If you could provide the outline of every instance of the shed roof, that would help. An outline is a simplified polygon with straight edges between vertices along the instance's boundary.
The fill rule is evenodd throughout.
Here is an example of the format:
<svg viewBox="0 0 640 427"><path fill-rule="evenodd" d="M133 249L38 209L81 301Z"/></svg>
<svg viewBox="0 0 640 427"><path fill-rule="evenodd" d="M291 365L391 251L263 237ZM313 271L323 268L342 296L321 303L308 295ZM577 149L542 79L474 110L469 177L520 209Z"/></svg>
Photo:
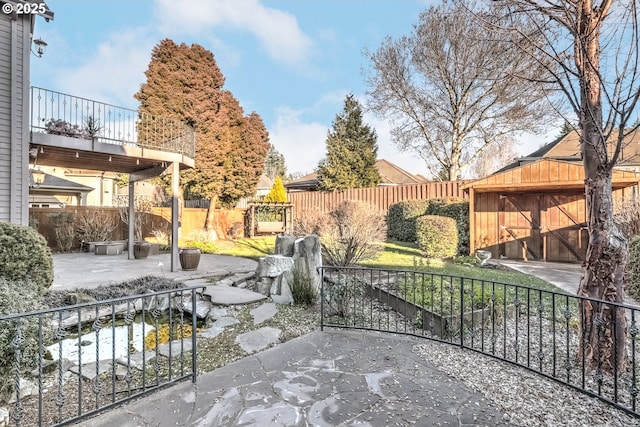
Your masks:
<svg viewBox="0 0 640 427"><path fill-rule="evenodd" d="M541 159L534 162L525 164L515 168L499 172L482 179L477 180L461 185L463 190L472 189L477 192L508 192L577 190L583 189L585 178L583 165L565 161L546 159ZM614 169L612 181L613 188L622 188L638 184L640 180L640 175L632 171Z"/></svg>

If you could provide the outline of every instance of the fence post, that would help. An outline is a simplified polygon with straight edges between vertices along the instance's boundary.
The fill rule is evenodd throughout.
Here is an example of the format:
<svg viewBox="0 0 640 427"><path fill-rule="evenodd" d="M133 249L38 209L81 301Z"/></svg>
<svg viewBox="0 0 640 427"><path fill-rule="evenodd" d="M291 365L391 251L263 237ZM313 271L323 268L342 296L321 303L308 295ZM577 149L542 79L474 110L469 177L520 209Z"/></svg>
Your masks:
<svg viewBox="0 0 640 427"><path fill-rule="evenodd" d="M321 278L320 289L320 310L321 308L320 317L320 330L323 331L324 327L324 299L325 301L324 294L324 266L319 266L318 269L320 273Z"/></svg>
<svg viewBox="0 0 640 427"><path fill-rule="evenodd" d="M464 277L461 277L460 286L460 347L464 349L464 335L463 337L464 331ZM472 311L473 309L473 304L472 306ZM473 312L471 315L473 316Z"/></svg>

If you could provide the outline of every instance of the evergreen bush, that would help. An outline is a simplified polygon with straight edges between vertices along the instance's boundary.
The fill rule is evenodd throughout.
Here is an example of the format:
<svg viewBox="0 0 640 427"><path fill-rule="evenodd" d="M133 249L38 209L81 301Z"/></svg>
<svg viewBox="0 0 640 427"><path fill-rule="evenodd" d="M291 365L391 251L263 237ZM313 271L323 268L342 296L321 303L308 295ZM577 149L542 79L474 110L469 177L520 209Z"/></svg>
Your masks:
<svg viewBox="0 0 640 427"><path fill-rule="evenodd" d="M27 280L36 284L39 293L49 288L53 280L53 262L50 250L44 237L30 227L0 222L0 278L4 278L9 282L17 282Z"/></svg>
<svg viewBox="0 0 640 427"><path fill-rule="evenodd" d="M460 198L451 197L449 198L431 199L426 210L426 214L453 218L456 222L458 233L458 254L463 255L467 255L469 251L470 229L469 202Z"/></svg>
<svg viewBox="0 0 640 427"><path fill-rule="evenodd" d="M20 375L35 368L38 357L39 344L38 339L38 318L34 316L20 320L16 319L0 321L0 396L5 396L15 389L15 365L19 351ZM42 308L42 297L39 285L33 281L27 280L9 280L5 277L0 277L0 316L11 314L34 311ZM50 334L44 334L45 338Z"/></svg>
<svg viewBox="0 0 640 427"><path fill-rule="evenodd" d="M387 214L387 234L390 239L408 242L416 242L416 219L425 214L429 204L429 200L406 200L390 205Z"/></svg>
<svg viewBox="0 0 640 427"><path fill-rule="evenodd" d="M265 197L263 201L266 203L287 203L287 197L286 190L284 186L281 177L277 176L269 192Z"/></svg>
<svg viewBox="0 0 640 427"><path fill-rule="evenodd" d="M416 220L416 230L418 246L427 258L450 258L456 255L458 246L458 233L455 220L449 217L430 215L424 215Z"/></svg>
<svg viewBox="0 0 640 427"><path fill-rule="evenodd" d="M629 243L628 263L627 264L625 274L625 279L626 291L628 295L635 299L640 299L640 236L637 235L632 237Z"/></svg>

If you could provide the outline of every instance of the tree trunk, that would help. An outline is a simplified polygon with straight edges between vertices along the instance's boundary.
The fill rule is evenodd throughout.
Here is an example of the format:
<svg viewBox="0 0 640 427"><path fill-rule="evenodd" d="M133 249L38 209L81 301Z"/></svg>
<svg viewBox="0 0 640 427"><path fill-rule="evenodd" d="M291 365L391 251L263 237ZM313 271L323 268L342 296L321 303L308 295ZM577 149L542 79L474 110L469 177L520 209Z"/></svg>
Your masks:
<svg viewBox="0 0 640 427"><path fill-rule="evenodd" d="M578 290L578 295L619 303L623 302L623 279L627 256L627 240L613 222L612 177L613 165L610 160L604 133L600 72L600 30L601 21L608 8L600 10L594 9L591 2L585 0L580 3L575 38L575 60L580 82L580 107L581 149L585 172L585 189L588 207L588 229L590 238L581 281ZM613 373L623 371L628 364L625 346L626 320L624 310L608 304L592 301L582 301L581 306L581 354L588 369L595 370L600 379L603 372Z"/></svg>
<svg viewBox="0 0 640 427"><path fill-rule="evenodd" d="M585 262L583 275L578 290L578 295L619 303L623 303L623 279L627 256L627 246L626 239L615 225L612 216L612 202L611 171L599 170L594 178L588 177L586 181L587 199L589 214L589 231L590 241ZM626 326L625 311L609 304L592 301L583 301L581 305L581 323L582 329L581 354L585 359L587 368L600 372L621 372L627 367L627 357L625 344Z"/></svg>
<svg viewBox="0 0 640 427"><path fill-rule="evenodd" d="M211 231L215 230L215 224L214 226L215 216L215 209L218 197L215 195L210 197L210 203L207 212L205 224L205 230L210 232Z"/></svg>

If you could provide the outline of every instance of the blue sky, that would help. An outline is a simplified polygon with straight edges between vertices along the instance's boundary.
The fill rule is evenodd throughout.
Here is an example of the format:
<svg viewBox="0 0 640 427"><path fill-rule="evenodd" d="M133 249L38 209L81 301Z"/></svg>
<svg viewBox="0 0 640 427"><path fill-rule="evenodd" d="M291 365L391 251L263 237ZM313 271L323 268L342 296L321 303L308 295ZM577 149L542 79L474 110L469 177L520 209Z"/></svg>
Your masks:
<svg viewBox="0 0 640 427"><path fill-rule="evenodd" d="M46 0L55 15L54 21L47 23L40 19L36 25L34 38L43 38L48 44L45 56L31 60L31 85L130 108L138 106L133 96L143 81L152 48L163 38L171 38L177 43L197 43L212 51L226 79L225 88L233 93L247 113L254 111L261 115L270 133L271 142L285 157L289 172L311 172L325 153L325 139L335 115L341 112L345 95L353 92L364 104L366 88L361 69L369 67L362 49L376 49L387 35L395 38L409 34L420 13L429 6L428 0L93 0ZM423 162L411 153L400 153L392 143L386 121L367 114L364 120L378 132L379 157L389 160L413 173L427 174ZM529 153L549 137L523 138L520 150Z"/></svg>

